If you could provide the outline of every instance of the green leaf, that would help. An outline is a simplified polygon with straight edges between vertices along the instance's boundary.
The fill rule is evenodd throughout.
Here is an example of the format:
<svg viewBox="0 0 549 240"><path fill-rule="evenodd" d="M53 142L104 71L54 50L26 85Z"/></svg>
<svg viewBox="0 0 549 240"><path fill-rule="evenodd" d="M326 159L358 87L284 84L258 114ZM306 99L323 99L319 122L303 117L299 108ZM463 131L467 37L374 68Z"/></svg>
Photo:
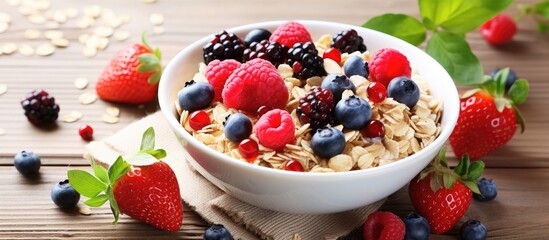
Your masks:
<svg viewBox="0 0 549 240"><path fill-rule="evenodd" d="M477 184L475 183L477 182L471 181L460 181L464 184L473 192L479 194L481 194Z"/></svg>
<svg viewBox="0 0 549 240"><path fill-rule="evenodd" d="M91 198L84 202L84 204L85 204L92 207L99 207L103 205L107 200L108 202L108 196L104 194L101 194L96 196L92 198Z"/></svg>
<svg viewBox="0 0 549 240"><path fill-rule="evenodd" d="M514 105L512 105L515 111L516 117L517 117L517 121L521 128L521 134L524 133L525 129L525 121L522 115L516 105L512 104Z"/></svg>
<svg viewBox="0 0 549 240"><path fill-rule="evenodd" d="M459 163L454 169L454 171L458 176L462 176L467 175L467 173L469 165L468 155L466 153L462 158L462 159ZM464 160L466 156L468 157L466 158L468 159Z"/></svg>
<svg viewBox="0 0 549 240"><path fill-rule="evenodd" d="M128 158L128 163L135 166L145 166L153 164L157 162L159 160L152 155L144 152L140 152Z"/></svg>
<svg viewBox="0 0 549 240"><path fill-rule="evenodd" d="M446 32L435 32L427 44L426 48L426 52L439 62L446 70L457 84L479 84L483 79L482 68L478 59L472 52L468 44L462 36Z"/></svg>
<svg viewBox="0 0 549 240"><path fill-rule="evenodd" d="M443 183L445 188L447 189L451 189L455 183L456 182L456 178L453 176L449 174L443 174Z"/></svg>
<svg viewBox="0 0 549 240"><path fill-rule="evenodd" d="M429 174L433 172L433 170L428 170L430 171L423 171L420 173L420 177L419 177L418 181L423 179L429 175Z"/></svg>
<svg viewBox="0 0 549 240"><path fill-rule="evenodd" d="M140 150L153 150L155 145L155 134L154 129L153 127L149 127L143 134L141 143Z"/></svg>
<svg viewBox="0 0 549 240"><path fill-rule="evenodd" d="M477 161L475 162L474 162L470 165L469 170L467 176L467 180L474 181L475 181L483 175L485 165L483 161Z"/></svg>
<svg viewBox="0 0 549 240"><path fill-rule="evenodd" d="M509 94L508 92L509 97L514 104L520 104L524 103L528 96L529 90L529 82L524 79L519 79L513 84L509 90Z"/></svg>
<svg viewBox="0 0 549 240"><path fill-rule="evenodd" d="M148 83L153 83L151 84L157 83L159 82L162 74L162 71L160 71L154 74L150 77L149 76Z"/></svg>
<svg viewBox="0 0 549 240"><path fill-rule="evenodd" d="M163 149L157 149L153 150L143 150L139 152L144 153L146 153L151 155L157 159L161 159L167 156L167 154L165 150Z"/></svg>
<svg viewBox="0 0 549 240"><path fill-rule="evenodd" d="M440 176L435 174L430 179L430 187L433 192L436 192L443 187L443 181Z"/></svg>
<svg viewBox="0 0 549 240"><path fill-rule="evenodd" d="M474 30L482 24L502 11L512 4L513 0L419 0L419 4L421 16L424 20L426 18L431 20L435 26L439 26L448 31L458 34L464 34Z"/></svg>
<svg viewBox="0 0 549 240"><path fill-rule="evenodd" d="M495 95L497 90L497 82L493 79L489 79L488 81L484 81L480 86L480 88L489 93L489 95Z"/></svg>
<svg viewBox="0 0 549 240"><path fill-rule="evenodd" d="M426 32L424 27L421 22L414 18L410 16L402 14L385 14L370 19L370 20L363 24L363 27L369 28L375 30L394 36L403 40L411 44L416 46L420 44L425 40L426 36Z"/></svg>
<svg viewBox="0 0 549 240"><path fill-rule="evenodd" d="M94 159L91 159L91 166L94 172L94 174L99 180L108 185L109 183L108 175L107 170L103 167L99 165L97 165Z"/></svg>
<svg viewBox="0 0 549 240"><path fill-rule="evenodd" d="M505 87L508 80L509 72L510 72L510 68L506 67L498 71L495 76L496 87L494 97L500 97L504 95L505 91Z"/></svg>
<svg viewBox="0 0 549 240"><path fill-rule="evenodd" d="M129 171L131 167L131 165L126 162L120 155L115 162L109 167L108 171L108 175L111 183L114 184L118 179Z"/></svg>
<svg viewBox="0 0 549 240"><path fill-rule="evenodd" d="M114 197L114 194L112 188L109 186L106 191L106 196L107 194L110 205L111 210L115 219L114 220L112 224L117 224L118 220L119 220L120 212L119 207Z"/></svg>
<svg viewBox="0 0 549 240"><path fill-rule="evenodd" d="M537 25L537 30L542 33L548 32L549 30L549 25L541 22L538 22Z"/></svg>
<svg viewBox="0 0 549 240"><path fill-rule="evenodd" d="M107 185L99 180L94 176L87 172L82 170L69 170L67 173L69 181L76 191L82 195L89 198L93 198L106 189Z"/></svg>
<svg viewBox="0 0 549 240"><path fill-rule="evenodd" d="M536 3L533 8L534 12L546 18L549 18L549 1L542 1L537 3Z"/></svg>

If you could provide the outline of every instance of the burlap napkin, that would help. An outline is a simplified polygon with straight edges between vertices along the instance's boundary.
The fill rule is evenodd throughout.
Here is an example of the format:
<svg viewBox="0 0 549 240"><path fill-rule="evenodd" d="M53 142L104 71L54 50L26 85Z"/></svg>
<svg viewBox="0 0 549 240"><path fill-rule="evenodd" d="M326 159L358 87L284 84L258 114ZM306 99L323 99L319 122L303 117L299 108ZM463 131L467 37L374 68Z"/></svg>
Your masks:
<svg viewBox="0 0 549 240"><path fill-rule="evenodd" d="M194 170L185 160L188 155L181 146L161 113L157 112L134 123L115 134L103 140L91 142L87 147L88 155L100 162L106 164L112 164L118 155L128 155L136 152L139 147L142 133L146 128L153 126L156 133L156 147L166 149L168 156L163 161L170 165L177 177L180 184L182 199L207 221L211 223L219 223L225 225L230 231L235 239L256 239L260 237L264 239L294 239L297 233L302 239L335 239L345 235L363 223L368 214L378 209L385 200L381 200L370 205L357 209L336 214L318 215L297 215L274 212L252 206L228 195L216 187Z"/></svg>

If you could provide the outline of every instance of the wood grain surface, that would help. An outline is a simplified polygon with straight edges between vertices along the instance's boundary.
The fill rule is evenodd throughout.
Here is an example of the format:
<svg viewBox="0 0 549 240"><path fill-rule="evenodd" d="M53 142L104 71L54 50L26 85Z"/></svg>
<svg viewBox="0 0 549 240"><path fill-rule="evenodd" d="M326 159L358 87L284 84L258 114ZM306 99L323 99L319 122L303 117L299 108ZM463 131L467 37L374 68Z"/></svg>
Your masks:
<svg viewBox="0 0 549 240"><path fill-rule="evenodd" d="M91 105L81 105L77 97L85 91L94 91L94 82L109 59L117 49L139 39L141 32L148 31L151 44L162 49L164 66L180 50L201 37L231 27L254 22L287 19L315 19L359 25L375 15L389 12L419 15L416 1L402 0L381 1L365 0L340 0L268 1L160 0L152 5L135 0L89 1L51 0L51 10L73 7L81 11L84 7L94 4L130 16L131 20L119 28L131 32L131 37L122 43L112 39L106 50L97 54L94 58L87 58L82 53L83 44L78 43L79 34L93 32L93 29L78 29L76 20L70 20L59 27L72 44L66 48L59 48L49 57L25 56L18 53L0 56L0 83L8 86L8 92L0 96L0 127L7 132L0 137L0 239L50 239L54 238L99 239L200 239L206 223L189 209L185 209L185 222L181 231L174 234L160 232L125 217L118 226L112 226L108 208L94 209L91 216L59 211L50 200L49 191L55 182L64 179L66 170L72 167L87 165L82 156L86 142L80 139L76 131L81 125L88 124L94 126L96 139L101 139L121 129L132 121L157 110L157 105L152 103L140 108L136 106L115 104L99 100ZM549 155L549 80L549 35L537 33L532 19L525 18L519 22L519 31L513 42L502 47L489 47L477 32L466 35L472 48L487 71L497 66L511 66L521 77L530 80L531 90L529 98L521 108L527 123L527 131L518 135L507 145L484 159L492 169L487 169L487 175L496 179L501 191L497 201L485 204L475 202L466 216L479 217L490 229L490 237L507 238L541 238L549 232L545 227L549 224L547 203L543 200L548 199ZM42 88L54 95L61 108L60 116L76 110L85 114L80 121L73 123L58 122L57 126L47 129L34 128L25 118L19 102L30 90ZM31 28L46 30L43 26L31 23L5 0L0 0L0 12L7 12L12 18L10 28L0 35L0 45L10 42L28 44L35 47L48 41L44 39L26 40L23 36L25 30ZM15 153L23 149L33 150L42 156L42 177L34 181L27 180L18 174L12 166ZM412 210L406 191L402 190L391 197L384 209L403 214ZM121 108L121 121L116 124L103 123L101 116L109 105ZM161 13L165 17L163 34L152 34L153 27L148 18L153 13ZM90 84L86 90L77 90L72 83L79 77L89 78ZM517 14L516 4L534 2L530 0L516 2L507 12Z"/></svg>

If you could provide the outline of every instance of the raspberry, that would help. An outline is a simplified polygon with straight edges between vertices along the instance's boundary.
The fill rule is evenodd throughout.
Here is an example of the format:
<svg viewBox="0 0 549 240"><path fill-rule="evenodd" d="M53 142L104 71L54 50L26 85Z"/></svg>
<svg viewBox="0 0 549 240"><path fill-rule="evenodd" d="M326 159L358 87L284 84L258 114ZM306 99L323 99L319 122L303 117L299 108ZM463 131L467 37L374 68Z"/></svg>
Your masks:
<svg viewBox="0 0 549 240"><path fill-rule="evenodd" d="M25 111L25 115L30 122L35 125L39 125L56 122L60 110L59 105L55 103L55 98L43 90L35 90L27 94L26 98L21 101L21 106Z"/></svg>
<svg viewBox="0 0 549 240"><path fill-rule="evenodd" d="M370 214L364 224L364 239L381 240L402 240L405 235L405 225L401 219L397 216L392 213L387 212L378 211Z"/></svg>
<svg viewBox="0 0 549 240"><path fill-rule="evenodd" d="M285 61L285 57L287 48L276 42L269 42L268 40L264 40L260 42L255 42L251 43L250 47L244 50L244 62L248 61L252 59L259 58L267 60L273 64L273 65L277 66L281 64Z"/></svg>
<svg viewBox="0 0 549 240"><path fill-rule="evenodd" d="M311 123L311 129L317 129L324 126L335 122L334 114L334 96L332 92L327 89L323 89L317 86L314 86L307 95L300 99L300 104L296 110L299 121L303 124Z"/></svg>
<svg viewBox="0 0 549 240"><path fill-rule="evenodd" d="M505 14L499 14L482 25L479 30L484 39L490 44L495 45L500 45L510 41L517 32L517 28L516 24L511 17Z"/></svg>
<svg viewBox="0 0 549 240"><path fill-rule="evenodd" d="M213 39L203 47L203 55L205 64L210 64L208 63L216 59L222 60L229 59L234 59L242 63L243 52L245 48L244 42L233 33L228 34L225 30L215 35L214 39Z"/></svg>
<svg viewBox="0 0 549 240"><path fill-rule="evenodd" d="M292 66L294 73L294 77L304 81L309 78L315 76L325 76L326 72L323 65L324 62L322 57L318 56L318 52L313 42L308 42L304 43L296 43L292 48L288 50L287 59L288 65Z"/></svg>
<svg viewBox="0 0 549 240"><path fill-rule="evenodd" d="M291 115L287 112L283 110L278 109L274 109L261 116L255 125L255 132L258 139L261 144L266 147L271 149L278 150L282 149L285 145L293 142L294 140L295 125L294 124Z"/></svg>
<svg viewBox="0 0 549 240"><path fill-rule="evenodd" d="M331 46L338 49L343 53L352 53L356 51L365 52L367 49L363 41L363 38L353 29L349 29L340 32L332 37Z"/></svg>
<svg viewBox="0 0 549 240"><path fill-rule="evenodd" d="M297 22L293 21L288 21L277 28L272 34L268 40L272 42L277 42L287 47L292 47L296 43L300 43L309 42L313 41L311 36L307 29L301 24Z"/></svg>
<svg viewBox="0 0 549 240"><path fill-rule="evenodd" d="M393 78L402 76L411 77L411 69L410 64L407 58L403 54L398 51L394 49L388 48L384 48L376 52L372 57L369 63L369 73L370 79L374 82L380 82L387 87L389 83Z"/></svg>
<svg viewBox="0 0 549 240"><path fill-rule="evenodd" d="M243 64L232 73L227 80L222 93L223 101L227 107L251 112L255 112L262 106L274 108L284 108L287 103L289 95L288 90L282 78L275 67L268 61L261 59L254 59Z"/></svg>
<svg viewBox="0 0 549 240"><path fill-rule="evenodd" d="M222 61L218 60L214 60L208 64L205 70L205 76L208 80L211 86L212 85L214 89L215 95L213 102L218 102L216 101L222 102L222 92L226 81L231 74L236 69L242 65L235 60L229 59L231 60L226 60Z"/></svg>

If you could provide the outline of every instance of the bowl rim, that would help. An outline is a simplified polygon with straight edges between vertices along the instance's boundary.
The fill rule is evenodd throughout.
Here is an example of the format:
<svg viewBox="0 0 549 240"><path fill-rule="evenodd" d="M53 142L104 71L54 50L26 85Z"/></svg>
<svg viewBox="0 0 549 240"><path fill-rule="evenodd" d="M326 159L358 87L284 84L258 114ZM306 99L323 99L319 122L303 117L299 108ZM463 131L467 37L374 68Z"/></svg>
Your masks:
<svg viewBox="0 0 549 240"><path fill-rule="evenodd" d="M187 144L191 144L200 150L216 157L216 161L222 161L234 167L243 168L242 170L256 171L260 173L281 177L297 178L301 180L313 180L331 178L353 178L365 175L375 175L382 174L394 168L407 166L419 160L426 153L430 151L436 151L437 146L442 146L449 137L457 122L459 111L459 97L457 89L452 79L444 68L434 59L422 50L402 40L387 34L377 31L359 26L342 23L314 20L291 20L298 22L306 26L311 25L323 25L337 27L344 29L353 28L368 32L368 34L376 34L391 38L404 44L406 48L411 48L423 54L444 71L438 80L447 81L451 87L443 101L455 101L455 109L443 109L443 118L448 118L448 124L446 128L442 128L438 137L426 147L412 155L386 165L365 169L341 172L329 172L325 173L313 172L301 172L287 171L259 166L235 159L220 152L210 148L195 138L184 129L173 114L173 102L169 102L168 91L168 80L164 79L167 74L163 74L159 84L158 93L158 98L161 111L171 126L172 130L176 131L176 135L183 137ZM164 69L164 73L169 72L176 67L174 63L176 59L181 59L189 52L201 47L215 35L210 34L193 42L181 50L172 58ZM280 25L290 20L277 20L252 23L230 28L225 31L230 32L240 32L257 28L267 28Z"/></svg>

